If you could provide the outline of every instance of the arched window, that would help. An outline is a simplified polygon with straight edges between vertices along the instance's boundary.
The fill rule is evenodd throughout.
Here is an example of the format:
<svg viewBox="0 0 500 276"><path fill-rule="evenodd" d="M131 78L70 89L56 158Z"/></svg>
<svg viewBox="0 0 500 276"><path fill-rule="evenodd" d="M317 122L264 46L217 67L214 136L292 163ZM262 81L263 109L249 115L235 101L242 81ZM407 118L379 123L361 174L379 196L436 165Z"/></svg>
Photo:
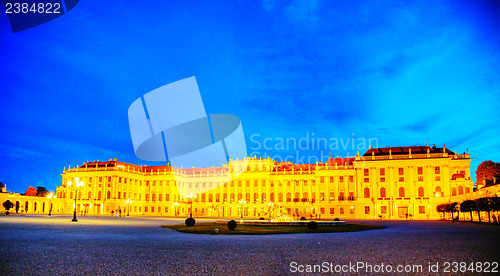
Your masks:
<svg viewBox="0 0 500 276"><path fill-rule="evenodd" d="M211 203L213 202L213 194L209 194L208 197L208 202Z"/></svg>
<svg viewBox="0 0 500 276"><path fill-rule="evenodd" d="M399 197L405 197L405 191L404 187L400 187L399 190Z"/></svg>
<svg viewBox="0 0 500 276"><path fill-rule="evenodd" d="M385 187L382 187L380 190L380 197L385 198L386 196L386 191Z"/></svg>
<svg viewBox="0 0 500 276"><path fill-rule="evenodd" d="M418 196L420 197L424 197L424 188L423 187L419 187L418 190Z"/></svg>
<svg viewBox="0 0 500 276"><path fill-rule="evenodd" d="M283 193L279 193L278 196L278 202L283 202Z"/></svg>
<svg viewBox="0 0 500 276"><path fill-rule="evenodd" d="M227 193L224 193L223 196L223 202L227 202Z"/></svg>
<svg viewBox="0 0 500 276"><path fill-rule="evenodd" d="M220 202L220 195L218 192L216 195L216 202Z"/></svg>
<svg viewBox="0 0 500 276"><path fill-rule="evenodd" d="M243 198L243 197L242 193L238 193L238 201L242 200Z"/></svg>
<svg viewBox="0 0 500 276"><path fill-rule="evenodd" d="M368 188L364 188L364 198L370 198L370 189Z"/></svg>
<svg viewBox="0 0 500 276"><path fill-rule="evenodd" d="M287 193L286 196L286 202L291 202L291 193Z"/></svg>
<svg viewBox="0 0 500 276"><path fill-rule="evenodd" d="M275 200L274 193L270 193L270 202L274 202Z"/></svg>
<svg viewBox="0 0 500 276"><path fill-rule="evenodd" d="M88 199L92 199L91 195L91 191L89 191L88 194Z"/></svg>
<svg viewBox="0 0 500 276"><path fill-rule="evenodd" d="M73 196L73 191L71 191L70 194L70 199L71 199L75 198Z"/></svg>
<svg viewBox="0 0 500 276"><path fill-rule="evenodd" d="M308 194L309 193L305 192L303 194L303 200L307 201L308 199Z"/></svg>
<svg viewBox="0 0 500 276"><path fill-rule="evenodd" d="M26 200L25 207L25 212L28 212L28 206L29 202L27 201Z"/></svg>
<svg viewBox="0 0 500 276"><path fill-rule="evenodd" d="M206 195L204 192L201 196L201 202L205 202L206 200Z"/></svg>
<svg viewBox="0 0 500 276"><path fill-rule="evenodd" d="M251 197L250 193L246 193L245 199L246 197L245 201L246 199L247 203L250 203L251 199Z"/></svg>
<svg viewBox="0 0 500 276"><path fill-rule="evenodd" d="M462 185L461 184L458 188L458 194L461 195L464 193L464 190Z"/></svg>
<svg viewBox="0 0 500 276"><path fill-rule="evenodd" d="M107 199L110 199L111 193L109 190L107 193Z"/></svg>
<svg viewBox="0 0 500 276"><path fill-rule="evenodd" d="M234 202L235 198L235 194L233 193L231 193L230 196L230 201L233 202Z"/></svg>
<svg viewBox="0 0 500 276"><path fill-rule="evenodd" d="M266 193L262 193L261 202L265 202L266 200Z"/></svg>
<svg viewBox="0 0 500 276"><path fill-rule="evenodd" d="M98 198L100 201L101 197L102 194L100 190L98 193Z"/></svg>
<svg viewBox="0 0 500 276"><path fill-rule="evenodd" d="M297 191L294 195L294 201L299 201L300 195L299 191L298 193Z"/></svg>
<svg viewBox="0 0 500 276"><path fill-rule="evenodd" d="M254 193L254 202L258 202L259 201L258 198L258 193Z"/></svg>
<svg viewBox="0 0 500 276"><path fill-rule="evenodd" d="M438 196L442 196L442 194L440 186L437 186L435 190L435 196L437 197Z"/></svg>

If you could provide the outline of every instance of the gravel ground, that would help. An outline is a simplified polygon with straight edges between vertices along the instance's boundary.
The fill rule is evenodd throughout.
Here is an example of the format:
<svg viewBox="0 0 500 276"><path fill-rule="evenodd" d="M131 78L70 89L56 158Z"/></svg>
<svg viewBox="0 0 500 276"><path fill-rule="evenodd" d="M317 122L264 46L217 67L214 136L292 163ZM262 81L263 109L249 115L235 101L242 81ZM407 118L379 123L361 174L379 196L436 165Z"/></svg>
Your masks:
<svg viewBox="0 0 500 276"><path fill-rule="evenodd" d="M179 223L182 219L144 218L80 217L78 223L70 223L71 216L0 216L0 275L23 275L27 274L46 275L90 274L121 275L182 275L186 274L207 275L233 274L238 275L290 275L298 265L321 265L326 262L336 265L346 265L366 262L372 265L392 265L394 270L399 265L423 265L422 273L398 273L403 275L414 274L429 275L428 265L439 263L441 274L451 274L442 272L445 262L500 262L500 226L432 221L357 221L367 223L385 225L386 229L347 233L271 235L267 236L244 236L200 235L180 233L160 227L161 225ZM358 275L372 274L364 269L358 269Z"/></svg>

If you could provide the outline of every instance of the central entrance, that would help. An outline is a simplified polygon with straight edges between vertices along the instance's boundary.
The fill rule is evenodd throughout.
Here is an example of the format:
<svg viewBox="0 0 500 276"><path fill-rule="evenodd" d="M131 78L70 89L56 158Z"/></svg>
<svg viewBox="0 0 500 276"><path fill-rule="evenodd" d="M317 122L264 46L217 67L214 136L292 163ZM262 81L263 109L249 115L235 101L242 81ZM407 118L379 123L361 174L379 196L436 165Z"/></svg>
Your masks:
<svg viewBox="0 0 500 276"><path fill-rule="evenodd" d="M398 207L398 218L402 219L406 219L408 216L408 207Z"/></svg>

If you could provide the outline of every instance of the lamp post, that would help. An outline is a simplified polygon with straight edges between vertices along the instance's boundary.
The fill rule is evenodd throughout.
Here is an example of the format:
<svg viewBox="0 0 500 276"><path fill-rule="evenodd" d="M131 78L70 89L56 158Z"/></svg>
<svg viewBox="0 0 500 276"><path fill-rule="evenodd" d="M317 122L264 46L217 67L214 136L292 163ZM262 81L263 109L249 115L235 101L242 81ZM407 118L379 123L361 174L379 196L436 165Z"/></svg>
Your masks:
<svg viewBox="0 0 500 276"><path fill-rule="evenodd" d="M246 200L245 202L242 198L240 201L239 199L240 207L241 219L243 219L243 204L246 204Z"/></svg>
<svg viewBox="0 0 500 276"><path fill-rule="evenodd" d="M178 213L178 208L179 204L180 203L176 202L172 204L175 205L171 207L174 208L174 211L176 217Z"/></svg>
<svg viewBox="0 0 500 276"><path fill-rule="evenodd" d="M191 193L186 196L186 198L191 199L190 205L191 203L190 214L190 218L192 218L193 208L193 201L195 197L196 199L197 195L193 195L192 191Z"/></svg>
<svg viewBox="0 0 500 276"><path fill-rule="evenodd" d="M49 198L50 206L50 207L49 211L48 216L51 216L52 206L53 206L52 203L52 198L56 198L56 195L55 195L51 193L46 197Z"/></svg>
<svg viewBox="0 0 500 276"><path fill-rule="evenodd" d="M74 185L75 195L74 212L72 222L76 222L78 221L76 217L76 211L77 193L77 189L84 186L84 181L79 181L79 179L77 176L75 179L75 187ZM68 181L67 184L70 188L73 183L70 181Z"/></svg>
<svg viewBox="0 0 500 276"><path fill-rule="evenodd" d="M127 205L127 216L129 216L130 204L133 202L129 199L128 198L125 202Z"/></svg>

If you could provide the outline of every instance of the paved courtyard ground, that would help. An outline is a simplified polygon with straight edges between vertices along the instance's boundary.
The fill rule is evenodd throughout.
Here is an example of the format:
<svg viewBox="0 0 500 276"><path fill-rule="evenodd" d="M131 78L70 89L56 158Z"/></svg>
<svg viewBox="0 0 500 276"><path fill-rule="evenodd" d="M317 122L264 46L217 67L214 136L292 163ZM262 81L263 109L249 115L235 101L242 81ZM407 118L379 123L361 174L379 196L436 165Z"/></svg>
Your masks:
<svg viewBox="0 0 500 276"><path fill-rule="evenodd" d="M305 269L310 265L345 265L352 265L361 262L374 266L383 264L386 268L390 264L395 270L397 265L423 265L422 273L399 273L403 275L414 274L429 275L428 264L439 264L439 274L458 274L454 273L442 273L446 262L498 262L500 254L500 226L434 221L356 221L387 226L385 229L348 233L274 235L264 236L230 236L185 234L159 227L163 225L183 222L180 218L106 217L80 217L78 223L70 223L71 216L0 216L0 275L16 275L35 274L40 275L71 274L141 275L180 275L184 274L211 275L285 275L301 274L295 270ZM357 269L357 275L369 274L366 269Z"/></svg>

